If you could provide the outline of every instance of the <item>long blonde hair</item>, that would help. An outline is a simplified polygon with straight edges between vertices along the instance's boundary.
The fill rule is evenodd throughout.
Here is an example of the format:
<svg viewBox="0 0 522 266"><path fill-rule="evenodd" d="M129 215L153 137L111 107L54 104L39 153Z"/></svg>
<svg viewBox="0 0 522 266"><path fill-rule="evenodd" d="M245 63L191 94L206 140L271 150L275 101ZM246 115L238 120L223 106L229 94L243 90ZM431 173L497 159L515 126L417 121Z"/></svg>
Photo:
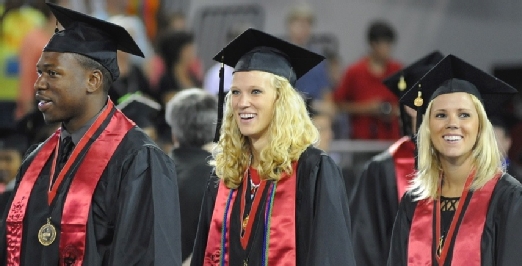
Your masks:
<svg viewBox="0 0 522 266"><path fill-rule="evenodd" d="M297 161L307 147L317 142L319 134L317 128L313 125L308 113L303 99L285 78L269 73L270 83L276 90L277 95L273 117L268 129L269 143L260 153L258 172L263 179L278 181L283 173L292 174L292 162ZM242 180L244 171L249 167L251 152L248 138L241 133L235 120L229 92L226 96L225 101L226 108L220 133L220 138L213 152L213 160L209 163L215 167L215 172L218 177L224 180L225 185L229 188L237 188Z"/></svg>
<svg viewBox="0 0 522 266"><path fill-rule="evenodd" d="M497 145L492 125L488 119L483 105L478 98L471 94L469 94L478 114L479 122L479 130L473 150L471 154L473 162L472 163L476 170L475 176L470 190L480 189L500 171L504 172L502 164L502 156ZM436 199L441 165L438 156L438 151L436 151L430 138L429 120L433 101L431 101L428 106L419 129L417 141L418 149L418 171L413 179L411 188L416 200L431 199Z"/></svg>

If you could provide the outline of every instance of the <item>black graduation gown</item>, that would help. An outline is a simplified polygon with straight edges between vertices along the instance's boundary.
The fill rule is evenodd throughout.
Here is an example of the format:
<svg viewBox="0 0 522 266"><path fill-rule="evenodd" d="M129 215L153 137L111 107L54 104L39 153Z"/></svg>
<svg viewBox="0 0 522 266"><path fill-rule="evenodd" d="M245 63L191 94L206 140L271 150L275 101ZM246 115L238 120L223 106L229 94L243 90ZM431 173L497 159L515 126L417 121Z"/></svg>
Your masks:
<svg viewBox="0 0 522 266"><path fill-rule="evenodd" d="M522 253L520 247L520 241L522 238L522 227L520 223L522 220L522 185L509 174L504 174L495 186L488 209L480 246L481 246L481 265L493 266L497 265L502 266L517 266L522 265ZM388 265L393 266L407 265L407 256L409 233L417 202L413 201L412 195L408 191L401 201L394 226L388 262ZM452 254L453 244L449 250L445 266L449 266L453 256L466 256L466 254ZM472 192L470 192L463 207L467 209ZM432 261L434 265L438 265L433 255ZM456 230L458 230L461 221L458 221ZM454 239L458 233L455 232ZM433 239L437 238L433 235Z"/></svg>
<svg viewBox="0 0 522 266"><path fill-rule="evenodd" d="M357 177L349 200L349 204L352 221L352 228L354 251L355 257L358 265L373 266L379 266L386 265L393 225L399 204L398 197L395 164L391 153L387 150L372 158L365 167L361 175Z"/></svg>
<svg viewBox="0 0 522 266"><path fill-rule="evenodd" d="M200 208L212 169L208 162L211 157L209 152L197 147L180 147L173 150L171 154L176 168L179 192L181 220L181 232L182 260L185 261L193 251L194 241L196 235Z"/></svg>
<svg viewBox="0 0 522 266"><path fill-rule="evenodd" d="M175 169L172 160L153 143L140 128L135 127L129 131L118 146L104 171L94 192L88 216L86 235L86 247L83 265L181 265L180 228L178 193ZM60 224L64 202L74 173L80 162L75 162L61 184L53 203L49 207L47 203L47 192L49 184L49 175L53 156L52 154L38 178L30 195L23 227L21 265L58 265L59 259ZM40 244L37 237L38 231L49 216L57 231L56 241L46 248ZM0 224L0 264L6 264L6 227L5 223L6 211ZM41 145L24 161L17 177L16 190L23 175L39 150ZM106 128L108 120L101 125ZM94 135L99 136L100 130ZM80 153L79 158L84 157Z"/></svg>
<svg viewBox="0 0 522 266"><path fill-rule="evenodd" d="M317 149L310 147L301 156L298 163L297 176L296 227L296 239L297 265L355 265L355 260L353 255L350 230L350 218L346 195L341 172L332 159ZM210 181L203 201L191 265L198 266L203 264L208 235L219 182L214 176ZM240 223L239 214L240 197L239 194L232 206L230 232L229 265L243 265L245 253L240 245L239 234ZM259 218L264 212L264 202L267 198L268 184L261 196L263 197L256 217L254 221L252 236L246 250L251 250L249 256L249 265L261 265L262 236L264 227L263 220Z"/></svg>

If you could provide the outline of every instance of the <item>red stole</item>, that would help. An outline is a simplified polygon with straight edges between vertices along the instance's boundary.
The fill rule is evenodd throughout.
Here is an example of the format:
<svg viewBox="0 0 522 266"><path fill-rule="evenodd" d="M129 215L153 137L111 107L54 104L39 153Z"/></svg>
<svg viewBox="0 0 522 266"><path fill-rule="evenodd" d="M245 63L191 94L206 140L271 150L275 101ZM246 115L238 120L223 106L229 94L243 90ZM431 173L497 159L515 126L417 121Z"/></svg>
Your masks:
<svg viewBox="0 0 522 266"><path fill-rule="evenodd" d="M468 206L464 211L464 215L461 223L458 228L453 249L453 254L466 254L463 256L453 256L451 265L457 266L466 265L466 266L481 265L481 239L483 232L487 213L492 193L500 176L496 176L486 183L481 189L474 191ZM418 202L414 214L410 230L408 248L408 266L428 265L432 265L432 255L435 251L433 247L433 235L435 230L433 220L434 200L423 200ZM449 239L446 244L450 244ZM458 220L458 217L453 218Z"/></svg>
<svg viewBox="0 0 522 266"><path fill-rule="evenodd" d="M406 191L410 181L413 177L415 164L414 151L415 147L409 136L404 136L393 144L388 150L392 156L394 161L395 169L396 182L397 186L398 197L399 203Z"/></svg>
<svg viewBox="0 0 522 266"><path fill-rule="evenodd" d="M109 100L106 108L96 120L89 130L80 141L56 180L61 180L78 157L82 150L88 149L71 182L63 208L59 246L60 258L60 265L65 265L65 261L74 263L69 265L82 265L85 251L86 227L90 207L94 191L103 172L116 149L125 135L135 124L124 116L120 111L116 110L109 123L98 138L88 147L88 143L96 131L114 108L113 103ZM60 140L60 128L43 145L23 176L14 198L6 220L7 228L7 256L8 266L20 266L20 261L23 227L23 223L30 194L45 164ZM53 197L51 192L48 197ZM59 183L53 186L59 187Z"/></svg>
<svg viewBox="0 0 522 266"><path fill-rule="evenodd" d="M271 215L267 230L270 234L267 236L268 244L268 258L267 265L296 265L296 231L295 216L297 176L296 175L297 163L293 163L293 172L291 176L285 174L277 183ZM223 226L223 221L226 215L228 220L226 227L230 228L230 223L232 207L238 193L237 189L231 191L225 186L223 181L220 181L209 231L204 261L204 266L220 265L220 259L224 254L224 265L229 265L229 257L228 252L229 244L229 229L226 230L226 234L222 240ZM226 208L228 197L231 197L229 209ZM267 195L267 202L271 196ZM223 248L226 252L221 252Z"/></svg>

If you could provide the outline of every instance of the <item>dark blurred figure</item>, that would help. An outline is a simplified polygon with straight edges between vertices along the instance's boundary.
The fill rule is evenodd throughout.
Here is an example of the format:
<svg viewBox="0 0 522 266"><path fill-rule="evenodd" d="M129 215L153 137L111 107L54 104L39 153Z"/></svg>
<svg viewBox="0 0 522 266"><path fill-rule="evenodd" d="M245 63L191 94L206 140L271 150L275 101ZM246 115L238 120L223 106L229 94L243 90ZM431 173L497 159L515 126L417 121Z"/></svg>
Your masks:
<svg viewBox="0 0 522 266"><path fill-rule="evenodd" d="M178 31L176 32L169 32L162 36L160 38L157 49L165 64L166 70L162 77L160 79L158 86L155 90L156 97L162 104L166 104L175 93L183 89L201 87L201 80L194 76L190 70L190 65L196 58L194 38L193 33L182 31Z"/></svg>
<svg viewBox="0 0 522 266"><path fill-rule="evenodd" d="M512 140L510 133L510 128L505 118L499 115L495 115L490 117L489 119L493 126L494 132L498 147L504 158L504 162L503 163L506 168L507 172L521 182L522 182L522 170L519 166L512 162L508 156L508 152L511 148Z"/></svg>
<svg viewBox="0 0 522 266"><path fill-rule="evenodd" d="M383 79L396 72L401 69L401 64L391 58L392 48L396 40L395 30L390 25L385 22L379 21L375 21L370 26L367 33L367 39L370 50L367 55L352 65L348 67L339 85L334 93L334 98L340 110L346 112L350 115L351 127L351 132L350 137L354 139L369 139L396 140L400 137L399 130L399 124L396 118L398 111L398 98L382 84Z"/></svg>
<svg viewBox="0 0 522 266"><path fill-rule="evenodd" d="M183 90L177 94L168 102L166 112L166 120L171 127L172 138L175 146L171 153L176 169L178 180L181 219L182 233L182 260L184 261L191 255L196 234L200 208L212 168L207 162L211 157L212 140L214 136L216 119L217 119L217 98L209 93L197 88Z"/></svg>
<svg viewBox="0 0 522 266"><path fill-rule="evenodd" d="M5 208L14 188L15 178L19 168L21 166L23 154L26 152L28 143L27 139L24 135L9 129L1 128L0 137L0 215L4 213Z"/></svg>
<svg viewBox="0 0 522 266"><path fill-rule="evenodd" d="M169 32L160 37L157 49L165 64L165 71L160 79L158 86L153 90L153 97L164 107L169 100L178 92L184 89L191 88L201 87L201 81L192 72L190 67L192 62L196 59L194 38L192 33L181 31L176 32ZM157 122L158 140L163 146L171 142L168 125L164 119L164 115L160 114Z"/></svg>
<svg viewBox="0 0 522 266"><path fill-rule="evenodd" d="M157 142L157 132L154 123L161 109L161 105L153 100L148 98L138 93L128 94L123 97L117 106L117 108L121 110L125 116L135 122L137 126L147 134L153 141Z"/></svg>
<svg viewBox="0 0 522 266"><path fill-rule="evenodd" d="M132 16L117 15L117 16L110 17L108 21L123 27L127 30L132 37L136 40L141 50L144 51L145 58L126 53L121 51L117 51L117 59L120 75L118 79L113 83L109 92L109 95L113 101L117 101L126 94L130 94L140 92L146 95L151 95L150 85L143 69L144 67L145 60L150 53L150 45L146 39L142 23L138 17Z"/></svg>

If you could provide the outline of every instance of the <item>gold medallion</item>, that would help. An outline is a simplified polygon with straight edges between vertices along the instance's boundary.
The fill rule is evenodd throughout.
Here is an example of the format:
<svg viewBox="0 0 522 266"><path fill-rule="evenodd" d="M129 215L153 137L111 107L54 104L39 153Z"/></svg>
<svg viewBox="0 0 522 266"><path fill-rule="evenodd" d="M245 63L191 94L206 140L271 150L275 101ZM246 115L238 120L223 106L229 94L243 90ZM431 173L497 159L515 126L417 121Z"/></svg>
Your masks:
<svg viewBox="0 0 522 266"><path fill-rule="evenodd" d="M40 243L44 246L48 246L52 244L53 243L55 239L57 234L56 229L51 223L49 218L47 218L47 223L42 226L39 230L38 235L38 239Z"/></svg>

